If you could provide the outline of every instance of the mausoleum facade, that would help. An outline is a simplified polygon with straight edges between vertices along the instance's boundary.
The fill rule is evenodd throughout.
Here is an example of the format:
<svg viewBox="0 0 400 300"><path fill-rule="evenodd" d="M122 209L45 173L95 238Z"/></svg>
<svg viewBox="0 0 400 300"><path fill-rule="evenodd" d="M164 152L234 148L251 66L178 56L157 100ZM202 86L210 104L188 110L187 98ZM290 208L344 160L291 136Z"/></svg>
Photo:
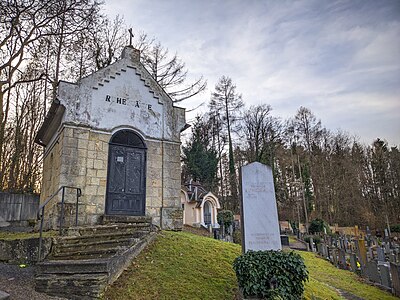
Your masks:
<svg viewBox="0 0 400 300"><path fill-rule="evenodd" d="M98 223L104 215L152 216L153 224L165 229L180 229L182 225L182 211L180 197L180 132L186 128L184 108L174 107L172 100L150 75L140 62L140 52L129 46L123 50L122 58L113 64L92 74L76 83L59 82L57 98L53 103L35 140L45 148L41 197L41 203L62 186L71 186L81 188L82 194L79 200L79 224L93 225ZM59 218L59 208L55 204L46 209L46 217L49 221L49 226L54 228ZM73 210L74 195L66 195L66 201Z"/></svg>

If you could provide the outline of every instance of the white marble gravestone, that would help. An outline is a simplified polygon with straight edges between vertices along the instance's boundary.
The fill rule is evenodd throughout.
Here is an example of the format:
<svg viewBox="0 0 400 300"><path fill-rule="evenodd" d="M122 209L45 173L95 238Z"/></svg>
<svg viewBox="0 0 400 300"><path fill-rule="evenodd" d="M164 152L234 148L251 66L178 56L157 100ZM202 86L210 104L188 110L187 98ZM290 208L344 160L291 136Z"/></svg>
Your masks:
<svg viewBox="0 0 400 300"><path fill-rule="evenodd" d="M272 170L271 168L258 162L254 162L241 168L241 178L242 200L241 204L242 224L242 229L243 239L242 244L243 252L250 250L282 250L281 243L279 225Z"/></svg>

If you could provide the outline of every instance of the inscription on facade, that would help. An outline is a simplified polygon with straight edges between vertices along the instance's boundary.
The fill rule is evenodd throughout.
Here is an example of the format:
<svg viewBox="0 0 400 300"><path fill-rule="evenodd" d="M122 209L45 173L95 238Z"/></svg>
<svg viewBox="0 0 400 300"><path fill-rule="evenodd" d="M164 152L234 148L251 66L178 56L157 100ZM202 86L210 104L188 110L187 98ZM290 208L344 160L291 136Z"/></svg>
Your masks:
<svg viewBox="0 0 400 300"><path fill-rule="evenodd" d="M105 100L106 102L115 103L121 105L127 105L129 98L118 97L109 95L106 95ZM142 102L138 100L134 100L133 102L133 106L136 108L138 108L143 107L141 106L147 107L148 110L152 110L152 105L150 104L142 103Z"/></svg>

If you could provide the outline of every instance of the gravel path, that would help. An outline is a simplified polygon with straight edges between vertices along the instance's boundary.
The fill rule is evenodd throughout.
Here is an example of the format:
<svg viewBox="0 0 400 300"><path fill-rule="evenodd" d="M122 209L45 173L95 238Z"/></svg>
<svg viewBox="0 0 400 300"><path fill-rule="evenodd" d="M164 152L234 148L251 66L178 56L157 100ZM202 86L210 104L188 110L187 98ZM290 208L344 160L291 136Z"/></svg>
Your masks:
<svg viewBox="0 0 400 300"><path fill-rule="evenodd" d="M45 294L39 293L34 290L34 275L35 273L34 266L29 266L25 268L21 268L17 265L8 264L0 263L0 290L10 294L10 300L50 300L63 299L56 297L52 297Z"/></svg>

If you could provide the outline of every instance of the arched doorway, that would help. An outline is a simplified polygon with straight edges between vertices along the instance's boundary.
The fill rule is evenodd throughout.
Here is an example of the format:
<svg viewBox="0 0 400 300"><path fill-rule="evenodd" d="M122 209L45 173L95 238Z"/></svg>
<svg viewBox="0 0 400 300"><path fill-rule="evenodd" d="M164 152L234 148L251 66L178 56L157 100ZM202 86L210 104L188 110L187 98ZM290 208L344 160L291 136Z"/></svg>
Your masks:
<svg viewBox="0 0 400 300"><path fill-rule="evenodd" d="M130 130L120 130L113 135L109 143L108 173L107 178L106 215L145 215L145 196L146 174L146 145L139 135Z"/></svg>
<svg viewBox="0 0 400 300"><path fill-rule="evenodd" d="M204 224L206 225L210 225L211 223L211 206L209 201L206 201L204 204L203 210L204 214Z"/></svg>

